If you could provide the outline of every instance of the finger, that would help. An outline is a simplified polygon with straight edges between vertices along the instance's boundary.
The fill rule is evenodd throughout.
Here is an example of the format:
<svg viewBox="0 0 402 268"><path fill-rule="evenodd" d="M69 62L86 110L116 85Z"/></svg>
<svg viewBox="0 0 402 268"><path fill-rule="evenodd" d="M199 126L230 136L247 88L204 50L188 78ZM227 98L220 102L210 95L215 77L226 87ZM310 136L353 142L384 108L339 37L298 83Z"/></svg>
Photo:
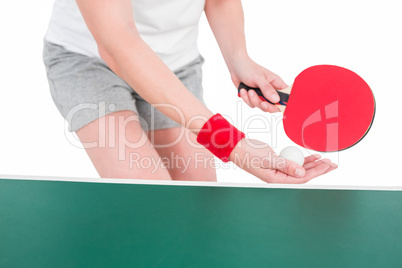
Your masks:
<svg viewBox="0 0 402 268"><path fill-rule="evenodd" d="M253 90L250 90L246 93L248 94L248 98L251 104L255 107L257 107L261 109L262 111L267 112L273 113L281 111L275 106L276 105L271 104L264 100L261 100L260 96Z"/></svg>
<svg viewBox="0 0 402 268"><path fill-rule="evenodd" d="M298 177L301 178L305 176L306 172L306 170L301 166L290 160L288 160L284 158L276 156L271 163L272 167L271 168L282 172L294 177Z"/></svg>
<svg viewBox="0 0 402 268"><path fill-rule="evenodd" d="M305 164L316 161L317 160L321 158L321 155L317 154L313 154L315 155L311 155L307 157L305 157L305 159L304 164Z"/></svg>
<svg viewBox="0 0 402 268"><path fill-rule="evenodd" d="M314 178L324 174L328 172L326 171L329 171L329 169L333 168L332 165L320 160L319 160L315 167L310 169L306 170L306 174L304 178L308 180L308 181Z"/></svg>
<svg viewBox="0 0 402 268"><path fill-rule="evenodd" d="M257 83L258 86L261 90L264 96L269 100L274 103L278 103L280 100L280 98L278 94L271 84L265 79L261 80Z"/></svg>
<svg viewBox="0 0 402 268"><path fill-rule="evenodd" d="M247 93L251 104L255 107L259 107L261 103L262 102L257 93L253 90L249 90Z"/></svg>
<svg viewBox="0 0 402 268"><path fill-rule="evenodd" d="M240 92L240 96L246 104L252 108L254 108L256 107L252 105L250 101L246 90L245 89L241 89Z"/></svg>
<svg viewBox="0 0 402 268"><path fill-rule="evenodd" d="M334 163L329 164L332 166L323 174L325 174L329 172L338 168L338 165Z"/></svg>
<svg viewBox="0 0 402 268"><path fill-rule="evenodd" d="M288 183L297 184L305 183L315 178L328 172L334 168L329 164L325 162L327 161L318 160L320 161L314 162L315 166L314 167L307 170L306 169L306 174L303 178L299 178L291 176L287 176L284 180L284 183Z"/></svg>
<svg viewBox="0 0 402 268"><path fill-rule="evenodd" d="M271 169L261 169L257 176L262 180L268 183L279 183L284 184L282 183L295 184L299 184L304 182L303 179L290 176L280 171Z"/></svg>
<svg viewBox="0 0 402 268"><path fill-rule="evenodd" d="M266 101L262 101L260 105L260 109L264 111L265 112L273 113L280 112L280 110L277 106L270 103Z"/></svg>
<svg viewBox="0 0 402 268"><path fill-rule="evenodd" d="M265 100L262 100L259 106L260 109L265 112L273 113L280 112L279 108L275 105L270 103Z"/></svg>
<svg viewBox="0 0 402 268"><path fill-rule="evenodd" d="M286 179L283 180L283 183L290 184L303 184L309 181L311 179L301 178L296 178L291 176L287 176Z"/></svg>
<svg viewBox="0 0 402 268"><path fill-rule="evenodd" d="M300 184L308 182L314 178L327 173L337 168L337 165L333 163L328 159L324 159L315 162L307 163L312 166L310 169L306 170L306 176L302 178L286 175L286 174L276 170L266 170L261 178L266 181L272 183L279 183L296 184Z"/></svg>
<svg viewBox="0 0 402 268"><path fill-rule="evenodd" d="M254 91L252 90L246 91L247 93L248 101L249 106L253 108L256 107L260 108L262 111L272 113L280 112L280 110L276 105L272 104L265 100L262 100L260 96ZM257 84L255 85L261 89L261 88ZM275 94L277 94L275 90L273 90Z"/></svg>
<svg viewBox="0 0 402 268"><path fill-rule="evenodd" d="M319 163L323 162L328 164L329 165L331 164L331 160L327 159L323 159L318 161L312 162L310 162L303 165L303 167L307 170L313 168L319 164Z"/></svg>
<svg viewBox="0 0 402 268"><path fill-rule="evenodd" d="M304 178L299 178L292 176L290 176L280 171L276 171L275 173L269 175L269 178L268 178L271 183L276 183L295 184L300 184L304 183L308 181L308 179Z"/></svg>
<svg viewBox="0 0 402 268"><path fill-rule="evenodd" d="M262 101L259 107L262 111L266 112L270 112L270 106L268 102L264 101Z"/></svg>
<svg viewBox="0 0 402 268"><path fill-rule="evenodd" d="M279 90L287 88L288 86L279 76L275 76L275 78L271 81L271 85L277 90Z"/></svg>

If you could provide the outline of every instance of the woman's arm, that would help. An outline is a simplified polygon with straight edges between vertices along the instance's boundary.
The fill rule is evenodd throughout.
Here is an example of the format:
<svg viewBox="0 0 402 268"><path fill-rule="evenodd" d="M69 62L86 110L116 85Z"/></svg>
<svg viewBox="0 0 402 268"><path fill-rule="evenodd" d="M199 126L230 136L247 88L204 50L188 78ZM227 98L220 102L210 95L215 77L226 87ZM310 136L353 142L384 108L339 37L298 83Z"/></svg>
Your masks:
<svg viewBox="0 0 402 268"><path fill-rule="evenodd" d="M149 47L141 38L136 28L132 12L131 0L76 0L86 23L97 43L100 56L113 71L132 87L135 88L136 92L148 102L152 104L169 104L180 111L169 108L157 107L162 113L184 126L197 135L206 122L213 116L212 112L190 93L175 75ZM303 183L331 169L329 165L324 166L320 163L306 171L295 163L278 158L268 145L261 147L261 141L255 147L249 139L244 139L234 148L229 159L245 170L267 182L288 182L290 177L292 183L296 182ZM261 164L252 166L249 160L250 156L261 160ZM272 157L267 160L267 155ZM300 173L295 172L299 169ZM299 177L299 179L291 176Z"/></svg>
<svg viewBox="0 0 402 268"><path fill-rule="evenodd" d="M208 21L220 48L231 75L232 80L237 88L241 82L253 87L259 87L262 91L265 97L275 103L279 101L279 97L275 90L283 89L287 87L280 77L252 61L247 53L244 29L244 18L241 0L206 0L205 11ZM251 91L247 94L245 90L241 90L241 96L246 103L251 107L258 107L267 112L276 112L280 110L277 107L259 99L259 97Z"/></svg>
<svg viewBox="0 0 402 268"><path fill-rule="evenodd" d="M122 0L118 1L112 0L76 0L86 23L97 43L100 56L113 71L133 88L135 88L136 92L148 102L152 104L168 104L175 109L161 106L157 108L170 118L186 127L197 134L204 124L213 114L209 109L198 100L195 96L190 93L176 76L150 48L141 38L135 26L130 0ZM186 126L187 122L191 122L191 125ZM200 118L195 121L194 118Z"/></svg>
<svg viewBox="0 0 402 268"><path fill-rule="evenodd" d="M225 61L230 71L233 69L236 62L248 56L246 45L244 29L244 18L241 0L206 0L206 2L204 10L209 23L223 55Z"/></svg>

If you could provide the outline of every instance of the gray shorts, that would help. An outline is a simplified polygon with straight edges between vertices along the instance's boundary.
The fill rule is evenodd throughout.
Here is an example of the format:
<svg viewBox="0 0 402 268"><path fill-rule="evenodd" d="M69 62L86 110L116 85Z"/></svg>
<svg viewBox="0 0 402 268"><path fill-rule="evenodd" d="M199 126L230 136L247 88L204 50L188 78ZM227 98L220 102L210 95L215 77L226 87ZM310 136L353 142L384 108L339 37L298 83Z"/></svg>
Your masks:
<svg viewBox="0 0 402 268"><path fill-rule="evenodd" d="M68 123L69 131L74 132L91 122L107 114L118 111L128 110L138 113L142 127L146 131L151 130L171 128L181 126L160 112L142 98L126 83L113 72L101 59L72 52L62 47L45 41L44 43L43 58L46 69L51 95L59 111ZM203 58L201 55L196 59L174 73L190 92L198 98L203 104L202 72Z"/></svg>

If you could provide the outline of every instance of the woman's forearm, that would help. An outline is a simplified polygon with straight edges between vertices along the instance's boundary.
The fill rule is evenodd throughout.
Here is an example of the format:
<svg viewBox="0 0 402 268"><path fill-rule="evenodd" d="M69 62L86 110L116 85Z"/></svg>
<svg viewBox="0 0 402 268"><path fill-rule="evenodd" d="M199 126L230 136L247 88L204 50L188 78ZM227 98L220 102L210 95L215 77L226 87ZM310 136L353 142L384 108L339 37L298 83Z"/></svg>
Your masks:
<svg viewBox="0 0 402 268"><path fill-rule="evenodd" d="M126 38L120 38L118 46L111 46L107 51L100 53L110 68L133 88L143 98L151 104L156 105L156 108L170 118L186 127L197 134L202 125L214 114L189 91L185 87L175 75L163 62L143 41L138 38L133 38L126 34Z"/></svg>
<svg viewBox="0 0 402 268"><path fill-rule="evenodd" d="M205 9L205 13L211 28L217 41L228 68L231 69L237 59L248 56L246 46L244 27L244 17L242 5L240 0L206 0Z"/></svg>

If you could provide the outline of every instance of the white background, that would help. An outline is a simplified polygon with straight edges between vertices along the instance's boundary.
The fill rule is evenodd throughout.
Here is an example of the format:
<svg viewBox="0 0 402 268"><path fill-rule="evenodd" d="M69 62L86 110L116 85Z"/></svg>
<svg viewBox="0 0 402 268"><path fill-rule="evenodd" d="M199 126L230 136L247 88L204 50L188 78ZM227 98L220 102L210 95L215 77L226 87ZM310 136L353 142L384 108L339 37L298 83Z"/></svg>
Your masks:
<svg viewBox="0 0 402 268"><path fill-rule="evenodd" d="M339 164L339 168L335 171L309 182L309 184L342 185L402 185L401 144L401 86L400 79L402 75L402 26L401 5L399 0L341 0L335 1L303 0L248 0L243 3L246 21L246 33L249 54L259 63L281 76L290 85L298 73L308 66L319 64L329 64L340 65L353 70L366 80L374 92L377 104L377 109L374 125L364 140L348 150L337 153L328 153L324 155ZM98 177L84 150L74 147L65 136L65 123L51 100L42 59L42 40L46 30L53 2L49 0L35 1L0 1L1 64L0 69L0 174L40 175L74 177ZM271 115L249 107L240 102L204 15L201 21L199 45L206 62L204 66L204 78L205 100L211 110L233 118L240 113L243 118L234 123L243 130L246 119L257 114L271 119ZM282 148L293 143L285 136L280 123L274 134L257 124L252 126L258 129L247 135L268 143L279 153ZM222 165L218 170L219 182L233 182L262 183L258 179L231 165Z"/></svg>

